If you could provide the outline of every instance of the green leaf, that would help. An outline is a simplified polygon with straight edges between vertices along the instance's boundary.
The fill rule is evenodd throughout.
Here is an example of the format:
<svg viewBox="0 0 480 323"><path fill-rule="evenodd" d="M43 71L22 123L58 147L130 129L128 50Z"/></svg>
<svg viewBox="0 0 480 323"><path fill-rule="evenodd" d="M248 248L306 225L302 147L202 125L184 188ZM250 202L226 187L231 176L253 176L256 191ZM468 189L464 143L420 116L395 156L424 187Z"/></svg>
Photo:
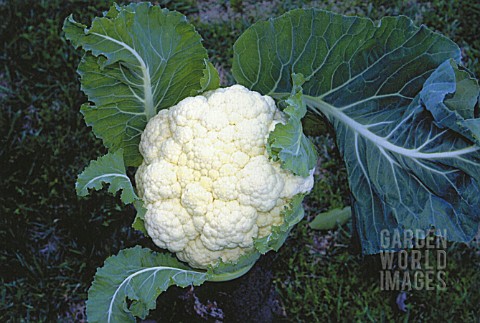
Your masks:
<svg viewBox="0 0 480 323"><path fill-rule="evenodd" d="M479 145L480 145L480 119L475 117L475 107L478 101L480 93L480 89L477 80L470 76L469 72L459 69L457 64L452 60L444 62L431 76L425 84L421 92L421 101L432 114L438 125L454 130Z"/></svg>
<svg viewBox="0 0 480 323"><path fill-rule="evenodd" d="M211 62L206 59L204 60L205 64L205 68L203 71L203 76L201 80L200 81L201 89L196 93L202 93L207 91L214 90L220 87L220 80L218 72Z"/></svg>
<svg viewBox="0 0 480 323"><path fill-rule="evenodd" d="M150 250L137 246L133 248L121 250L118 255L109 257L105 262L104 266L98 269L88 293L87 310L87 318L89 322L136 322L134 316L144 319L150 310L156 308L156 300L159 295L173 285L184 287L191 285L201 285L210 276L205 272L196 271L181 263L169 254L156 253Z"/></svg>
<svg viewBox="0 0 480 323"><path fill-rule="evenodd" d="M248 272L260 256L257 251L243 256L235 263L221 263L207 272L195 270L180 262L173 255L154 252L148 249L137 246L132 248L121 250L117 255L107 258L103 267L98 269L88 293L87 310L87 318L89 322L135 322L135 317L145 318L151 309L156 308L156 300L159 295L173 285L181 287L186 287L192 285L198 286L208 280L217 282L233 280Z"/></svg>
<svg viewBox="0 0 480 323"><path fill-rule="evenodd" d="M292 93L286 101L287 107L282 111L289 117L286 124L278 123L270 134L268 139L267 148L274 160L280 160L283 168L290 170L295 174L303 177L307 177L312 169L316 166L317 159L318 157L314 146L308 138L303 134L302 119L306 115L307 109L303 98L301 86L305 80L302 75L293 74L294 84Z"/></svg>
<svg viewBox="0 0 480 323"><path fill-rule="evenodd" d="M324 116L333 126L338 147L346 164L353 201L352 210L363 253L378 253L381 249L380 239L382 230L400 233L410 229L428 230L432 227L446 233L448 238L455 241L470 241L478 231L480 219L480 148L478 144L478 117L471 108L478 99L478 85L463 71L456 71L453 63L448 66L443 62L460 62L460 50L452 41L423 27L416 27L407 17L386 17L377 24L366 18L348 17L319 10L294 10L276 19L258 23L247 30L236 42L233 72L238 83L264 94L279 98L287 97L295 87L290 75L301 74L306 78L302 86L304 101L311 112ZM452 113L455 117L444 119Z"/></svg>
<svg viewBox="0 0 480 323"><path fill-rule="evenodd" d="M144 218L147 210L144 208L143 203L140 199L136 199L133 203L137 212L136 216L132 225L133 228L140 231L146 236L148 236L148 233L145 227Z"/></svg>
<svg viewBox="0 0 480 323"><path fill-rule="evenodd" d="M220 282L225 281L229 281L240 277L248 272L254 265L259 258L261 253L254 251L250 253L242 256L238 259L236 263L225 263L221 262L216 266L214 268L210 268L211 275L208 279L208 281Z"/></svg>
<svg viewBox="0 0 480 323"><path fill-rule="evenodd" d="M348 221L351 217L351 207L346 207L342 209L338 208L334 209L318 214L313 221L311 221L309 225L312 229L317 230L330 230L335 228L340 225L342 225Z"/></svg>
<svg viewBox="0 0 480 323"><path fill-rule="evenodd" d="M77 177L76 188L77 195L82 196L88 195L88 189L93 189L98 190L102 189L104 183L109 184L108 192L115 194L120 190L122 190L121 199L126 205L138 199L131 182L126 173L124 162L122 148L117 151L110 153L91 161L88 167Z"/></svg>
<svg viewBox="0 0 480 323"><path fill-rule="evenodd" d="M283 245L291 230L295 225L303 219L304 215L304 210L302 204L302 202L305 196L304 194L298 194L293 198L288 207L282 213L284 217L284 223L279 226L274 226L271 233L265 237L255 240L254 245L257 251L263 254L271 250L278 251L282 245Z"/></svg>
<svg viewBox="0 0 480 323"><path fill-rule="evenodd" d="M126 166L138 166L142 160L138 147L140 136L148 120L161 109L171 107L192 93L215 86L215 76L209 64L205 67L207 53L201 43L201 37L180 13L174 12L146 3L136 3L126 6L113 5L104 17L94 19L90 28L75 21L71 15L65 21L63 28L66 36L76 48L81 47L86 53L78 68L82 88L91 103L82 106L82 112L88 125L92 126L95 135L103 140L105 146L113 150L123 147ZM204 69L208 70L208 81L204 74Z"/></svg>

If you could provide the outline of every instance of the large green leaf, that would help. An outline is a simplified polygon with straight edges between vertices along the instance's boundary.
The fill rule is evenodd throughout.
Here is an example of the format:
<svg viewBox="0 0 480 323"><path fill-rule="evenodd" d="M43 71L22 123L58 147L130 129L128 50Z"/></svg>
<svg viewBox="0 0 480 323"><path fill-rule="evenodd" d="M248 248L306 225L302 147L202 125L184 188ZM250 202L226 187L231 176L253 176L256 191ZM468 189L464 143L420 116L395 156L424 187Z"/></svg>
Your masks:
<svg viewBox="0 0 480 323"><path fill-rule="evenodd" d="M159 295L173 285L181 287L192 285L198 286L207 281L228 281L239 277L248 272L260 256L258 252L253 252L242 257L235 263L221 263L205 272L193 269L182 263L170 254L156 253L149 249L137 247L121 250L117 255L107 258L103 266L97 270L94 280L88 292L87 311L87 318L89 322L135 322L135 317L145 318L151 309L156 308L156 300Z"/></svg>
<svg viewBox="0 0 480 323"><path fill-rule="evenodd" d="M82 196L88 195L90 189L101 190L104 183L109 185L108 191L113 194L117 193L120 190L122 190L121 199L124 203L128 204L133 202L138 199L131 182L128 176L127 176L123 158L123 150L121 149L113 153L109 153L95 160L91 161L88 167L77 177L76 188L77 195Z"/></svg>
<svg viewBox="0 0 480 323"><path fill-rule="evenodd" d="M89 322L136 322L134 316L145 318L150 310L156 308L156 300L160 293L168 289L172 285L183 287L202 284L210 276L205 272L196 271L181 263L169 254L156 253L150 250L136 246L136 247L122 250L115 256L109 257L105 262L104 266L98 269L91 287L88 292L87 311L87 318Z"/></svg>
<svg viewBox="0 0 480 323"><path fill-rule="evenodd" d="M474 102L478 102L478 85L470 80L453 65L441 65L446 61L460 61L460 49L450 40L423 27L415 27L407 17L386 17L377 24L366 18L350 17L313 9L292 11L279 18L255 24L236 41L233 72L237 82L261 93L283 98L291 93L293 86L291 74L304 74L303 95L309 110L327 117L335 130L337 143L346 165L353 202L352 209L364 253L375 253L381 251L380 236L382 230L402 232L407 229L429 229L433 226L454 241L470 241L476 233L480 219L480 156L477 137L479 126L474 111ZM444 121L442 115L455 111L454 118Z"/></svg>
<svg viewBox="0 0 480 323"><path fill-rule="evenodd" d="M201 37L180 13L174 12L146 3L139 3L121 7L114 5L104 17L94 19L90 28L76 21L70 15L65 21L63 29L67 38L76 47L82 47L86 52L78 68L81 79L81 88L86 93L91 104L85 104L82 108L87 124L91 126L98 137L102 138L105 145L114 150L123 147L126 166L138 166L142 159L138 149L141 134L148 120L161 109L170 107L191 94L219 85L215 81L215 70L207 60L207 53L201 43Z"/></svg>

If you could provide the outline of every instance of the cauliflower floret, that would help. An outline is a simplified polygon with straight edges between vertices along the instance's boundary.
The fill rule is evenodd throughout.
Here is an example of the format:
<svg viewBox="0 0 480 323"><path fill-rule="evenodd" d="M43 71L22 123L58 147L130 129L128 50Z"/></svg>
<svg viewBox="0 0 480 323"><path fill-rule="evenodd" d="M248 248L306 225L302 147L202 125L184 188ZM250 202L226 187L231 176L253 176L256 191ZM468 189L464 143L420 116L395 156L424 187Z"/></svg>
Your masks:
<svg viewBox="0 0 480 323"><path fill-rule="evenodd" d="M145 228L155 244L162 248L167 248L174 253L182 250L185 248L189 241L194 240L199 234L195 228L188 213L180 204L178 199L170 199L168 200L164 200L151 204L147 204L147 211L145 215Z"/></svg>
<svg viewBox="0 0 480 323"><path fill-rule="evenodd" d="M257 211L252 207L243 205L236 201L230 201L226 202L219 200L215 200L213 204L213 211L206 213L206 222L203 228L203 235L201 235L201 239L204 245L210 250L222 250L226 248L245 247L250 247L253 238L256 237L258 229L255 223L257 219Z"/></svg>
<svg viewBox="0 0 480 323"><path fill-rule="evenodd" d="M281 168L279 163L269 159L266 146L269 133L278 122L283 122L284 116L276 107L272 98L249 90L238 84L231 87L211 91L199 96L186 98L168 110L163 110L149 121L141 139L140 150L145 159L136 174L137 187L146 207L145 224L148 233L157 245L176 253L180 260L188 262L192 267L205 268L220 261L234 262L241 256L254 250L254 239L265 237L270 233L272 227L283 223L282 212L296 194L309 192L313 185L313 171L308 178L299 177Z"/></svg>
<svg viewBox="0 0 480 323"><path fill-rule="evenodd" d="M145 174L144 179L141 183L142 196L146 203L154 203L162 199L168 199L173 198L181 193L181 186L177 179L175 166L165 160L159 160L149 164L143 164L140 172Z"/></svg>
<svg viewBox="0 0 480 323"><path fill-rule="evenodd" d="M250 205L262 212L266 212L270 210L275 206L276 202L284 188L285 182L285 176L275 168L273 163L264 155L263 155L253 157L239 173L239 177L238 188L240 192L239 201L245 205Z"/></svg>
<svg viewBox="0 0 480 323"><path fill-rule="evenodd" d="M186 248L176 253L177 256L181 261L188 262L191 267L198 268L206 268L207 265L212 264L218 263L220 259L224 262L233 262L243 255L248 253L254 250L253 246L249 248L245 248L239 247L228 249L228 248L218 251L214 251L206 248L200 239L196 239L191 241L187 244Z"/></svg>
<svg viewBox="0 0 480 323"><path fill-rule="evenodd" d="M159 156L159 151L162 147L162 143L171 137L169 117L169 110L162 110L148 122L144 131L142 137L139 147L140 152L144 158L144 160L147 164L153 161Z"/></svg>

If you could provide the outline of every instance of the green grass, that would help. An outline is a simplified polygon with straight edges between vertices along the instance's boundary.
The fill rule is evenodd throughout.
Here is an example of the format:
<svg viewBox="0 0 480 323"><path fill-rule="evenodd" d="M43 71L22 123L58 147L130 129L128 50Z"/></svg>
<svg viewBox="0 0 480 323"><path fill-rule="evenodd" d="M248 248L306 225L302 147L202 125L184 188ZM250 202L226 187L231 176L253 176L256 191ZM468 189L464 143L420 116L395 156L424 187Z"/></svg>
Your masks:
<svg viewBox="0 0 480 323"><path fill-rule="evenodd" d="M322 135L314 140L320 155L315 187L306 200L306 218L296 226L291 235L276 257L275 272L275 282L288 321L321 322L392 322L443 321L476 322L480 316L480 241L470 247L460 244L447 243L446 279L446 291L414 290L406 291L406 312L400 310L396 302L401 290L382 290L380 271L384 271L381 262L380 256L360 256L357 244L352 244L351 229L351 221L339 229L332 231L318 231L310 229L308 223L320 212L335 208L340 208L349 204L345 170L337 151L332 146L332 139L327 135Z"/></svg>
<svg viewBox="0 0 480 323"><path fill-rule="evenodd" d="M401 311L396 301L401 291L385 291L381 289L379 259L373 256L365 257L349 253L348 241L342 232L318 234L310 231L306 222L301 222L285 248L281 250L277 258L275 281L288 319L292 321L322 322L353 321L365 322L388 321L404 322L413 321L440 321L475 322L480 314L478 307L480 300L480 286L479 255L465 246L452 245L448 250L447 255L446 283L447 289L443 291L412 290L406 292L406 312Z"/></svg>
<svg viewBox="0 0 480 323"><path fill-rule="evenodd" d="M86 99L80 91L75 70L79 60L79 51L74 50L62 37L61 28L64 18L71 13L85 23L108 8L110 1L76 0L56 0L44 1L8 0L0 2L0 48L0 139L0 173L1 183L0 206L0 321L50 322L55 321L83 321L86 293L96 269L108 255L139 242L147 246L151 243L129 228L135 214L133 208L124 208L118 198L110 196L104 192L95 192L87 199L77 198L74 190L75 176L92 160L106 151L85 125L78 108ZM307 204L308 217L297 228L276 259L275 280L288 319L312 321L371 320L454 320L473 321L479 317L479 251L454 245L448 253L448 290L442 293L416 292L407 294L408 313L399 312L395 302L396 294L379 291L377 274L370 272L378 261L356 255L350 242L347 228L334 232L310 231L306 222L319 212L349 204L345 172L331 137L323 136L316 140L322 154L320 162L323 169L317 174L317 184ZM213 61L223 72L223 84L231 84L233 80L230 73L233 41L256 19L280 14L296 6L315 6L347 14L367 15L377 20L385 15L406 14L419 23L424 23L454 39L462 48L467 66L479 76L480 10L477 1L436 1L425 2L403 1L279 1L267 7L255 6L253 1L235 1L232 9L227 1L221 6L232 19L203 22L200 10L201 1L165 1L159 2L185 13L195 22Z"/></svg>
<svg viewBox="0 0 480 323"><path fill-rule="evenodd" d="M86 1L34 1L10 1L0 6L2 22L1 84L3 89L0 137L6 140L1 146L0 160L1 164L2 193L0 211L2 215L0 237L3 244L0 256L1 280L0 293L2 300L0 316L3 322L13 318L28 321L49 321L83 314L84 304L88 283L95 271L95 265L100 265L106 255L123 246L130 236L120 228L128 226L134 212L120 211L118 200L103 193L97 194L88 200L77 198L73 189L77 173L93 158L102 152L101 144L84 124L77 107L86 99L80 92L75 69L80 57L61 36L61 22L71 12L82 13L84 21L102 12L102 7L95 8ZM106 237L104 242L96 237Z"/></svg>

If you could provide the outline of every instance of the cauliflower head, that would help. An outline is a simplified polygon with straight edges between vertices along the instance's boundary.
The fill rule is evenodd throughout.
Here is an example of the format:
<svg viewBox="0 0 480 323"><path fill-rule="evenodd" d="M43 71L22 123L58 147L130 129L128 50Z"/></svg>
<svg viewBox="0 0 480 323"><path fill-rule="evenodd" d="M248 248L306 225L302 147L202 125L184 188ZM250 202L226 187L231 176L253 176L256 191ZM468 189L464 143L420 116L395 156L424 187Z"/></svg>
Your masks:
<svg viewBox="0 0 480 323"><path fill-rule="evenodd" d="M266 147L269 132L273 130L276 124L284 120L283 113L277 109L272 98L247 89L239 84L227 88L222 88L194 97L188 97L169 109L162 110L149 121L141 138L140 151L144 159L135 176L139 194L147 211L144 219L147 232L157 246L173 251L181 261L188 262L191 267L203 268L220 262L234 262L241 256L254 250L254 239L267 236L273 227L283 224L282 212L295 195L309 192L313 185L313 172L306 179L281 168L280 163L270 159Z"/></svg>

